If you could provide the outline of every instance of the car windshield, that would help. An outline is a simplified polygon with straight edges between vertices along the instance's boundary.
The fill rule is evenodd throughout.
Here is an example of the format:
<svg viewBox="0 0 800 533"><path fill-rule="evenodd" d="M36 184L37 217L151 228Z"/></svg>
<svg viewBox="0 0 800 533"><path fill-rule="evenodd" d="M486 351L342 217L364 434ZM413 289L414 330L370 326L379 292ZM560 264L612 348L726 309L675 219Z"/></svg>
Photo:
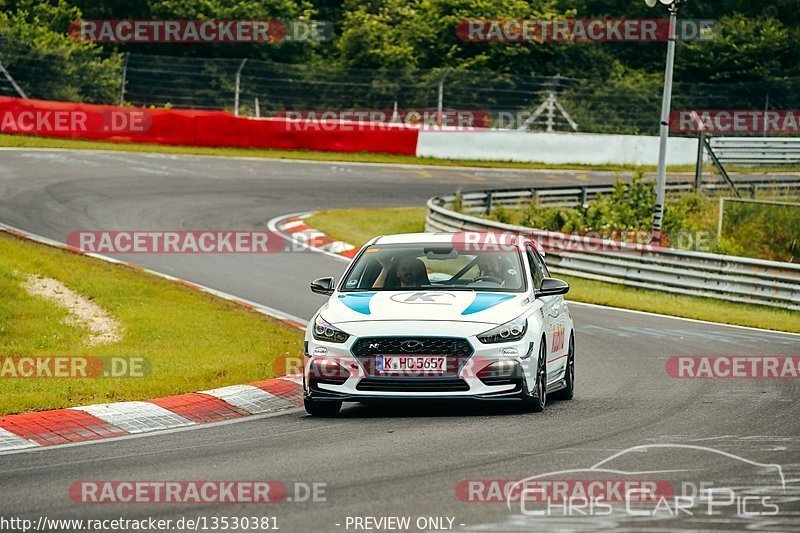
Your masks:
<svg viewBox="0 0 800 533"><path fill-rule="evenodd" d="M489 252L461 251L449 245L433 244L412 244L408 245L370 245L348 271L340 290L344 292L395 290L455 290L521 292L526 289L519 253L515 251Z"/></svg>

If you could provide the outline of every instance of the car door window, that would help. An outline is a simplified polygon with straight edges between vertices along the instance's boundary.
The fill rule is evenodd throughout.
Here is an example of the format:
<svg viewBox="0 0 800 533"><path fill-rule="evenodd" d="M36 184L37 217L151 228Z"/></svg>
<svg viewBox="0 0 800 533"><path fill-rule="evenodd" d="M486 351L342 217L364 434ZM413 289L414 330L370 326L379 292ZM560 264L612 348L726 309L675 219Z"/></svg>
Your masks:
<svg viewBox="0 0 800 533"><path fill-rule="evenodd" d="M532 275L535 290L541 288L542 281L546 276L543 265L538 258L537 254L529 248L526 249Z"/></svg>

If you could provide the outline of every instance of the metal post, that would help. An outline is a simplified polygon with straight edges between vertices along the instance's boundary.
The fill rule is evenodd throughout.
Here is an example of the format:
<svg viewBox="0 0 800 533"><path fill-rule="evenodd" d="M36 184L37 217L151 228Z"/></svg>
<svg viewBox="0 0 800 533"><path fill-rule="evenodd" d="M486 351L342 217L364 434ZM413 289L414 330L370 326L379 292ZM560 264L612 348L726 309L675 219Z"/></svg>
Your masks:
<svg viewBox="0 0 800 533"><path fill-rule="evenodd" d="M554 132L554 128L555 122L554 118L555 116L555 96L553 92L550 92L546 101L547 119L546 123L547 129L545 130L549 133Z"/></svg>
<svg viewBox="0 0 800 533"><path fill-rule="evenodd" d="M703 163L704 147L704 132L701 130L699 134L698 141L698 146L696 166L694 188L696 192L701 190L702 184Z"/></svg>
<svg viewBox="0 0 800 533"><path fill-rule="evenodd" d="M652 236L654 244L661 246L661 232L665 199L667 146L669 133L669 120L673 79L674 59L675 55L677 14L679 3L675 2L670 7L670 24L666 67L665 72L665 81L662 104L660 131L660 141L658 171L656 189L656 198L652 230Z"/></svg>
<svg viewBox="0 0 800 533"><path fill-rule="evenodd" d="M120 91L119 105L124 106L125 92L127 76L127 67L130 53L126 52L123 57L122 72Z"/></svg>
<svg viewBox="0 0 800 533"><path fill-rule="evenodd" d="M242 61L236 73L235 82L235 91L234 112L234 116L239 116L239 107L240 87L240 83L241 73L248 59L246 58L242 60Z"/></svg>
<svg viewBox="0 0 800 533"><path fill-rule="evenodd" d="M27 99L27 96L21 88L11 76L0 61L0 71L9 82L15 90L20 96L22 98Z"/></svg>
<svg viewBox="0 0 800 533"><path fill-rule="evenodd" d="M443 109L443 89L445 80L449 74L449 70L447 68L442 74L439 81L438 88L438 94L437 117L437 125L441 127L442 123Z"/></svg>
<svg viewBox="0 0 800 533"><path fill-rule="evenodd" d="M254 101L255 115L256 118L260 118L260 106L258 97L255 97Z"/></svg>
<svg viewBox="0 0 800 533"><path fill-rule="evenodd" d="M717 235L718 239L721 238L722 228L723 222L724 204L725 198L720 196L719 201L719 212L717 230Z"/></svg>

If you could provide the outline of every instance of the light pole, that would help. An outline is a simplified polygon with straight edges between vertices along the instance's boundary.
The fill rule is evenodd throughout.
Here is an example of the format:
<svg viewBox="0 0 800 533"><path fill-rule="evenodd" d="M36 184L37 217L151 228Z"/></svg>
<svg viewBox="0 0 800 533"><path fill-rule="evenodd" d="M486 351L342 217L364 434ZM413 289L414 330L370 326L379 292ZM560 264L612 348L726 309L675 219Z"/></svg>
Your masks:
<svg viewBox="0 0 800 533"><path fill-rule="evenodd" d="M670 21L666 67L661 116L659 158L656 188L656 198L652 230L652 241L657 245L661 245L661 233L665 200L666 168L667 147L669 132L669 120L671 101L676 40L677 13L680 8L688 0L644 0L649 7L653 7L659 2L669 7Z"/></svg>

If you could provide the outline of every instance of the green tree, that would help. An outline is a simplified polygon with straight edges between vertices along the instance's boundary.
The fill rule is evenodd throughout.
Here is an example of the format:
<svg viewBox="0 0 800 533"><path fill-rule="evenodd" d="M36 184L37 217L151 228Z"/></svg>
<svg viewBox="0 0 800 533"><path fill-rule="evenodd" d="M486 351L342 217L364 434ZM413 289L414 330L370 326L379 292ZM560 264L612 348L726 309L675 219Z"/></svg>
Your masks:
<svg viewBox="0 0 800 533"><path fill-rule="evenodd" d="M113 102L118 94L121 80L121 59L119 55L104 53L101 47L93 44L75 41L63 33L70 21L81 17L80 10L63 0L50 4L28 0L16 3L16 9L9 12L0 12L0 54L6 67L28 96L34 98L89 102Z"/></svg>

